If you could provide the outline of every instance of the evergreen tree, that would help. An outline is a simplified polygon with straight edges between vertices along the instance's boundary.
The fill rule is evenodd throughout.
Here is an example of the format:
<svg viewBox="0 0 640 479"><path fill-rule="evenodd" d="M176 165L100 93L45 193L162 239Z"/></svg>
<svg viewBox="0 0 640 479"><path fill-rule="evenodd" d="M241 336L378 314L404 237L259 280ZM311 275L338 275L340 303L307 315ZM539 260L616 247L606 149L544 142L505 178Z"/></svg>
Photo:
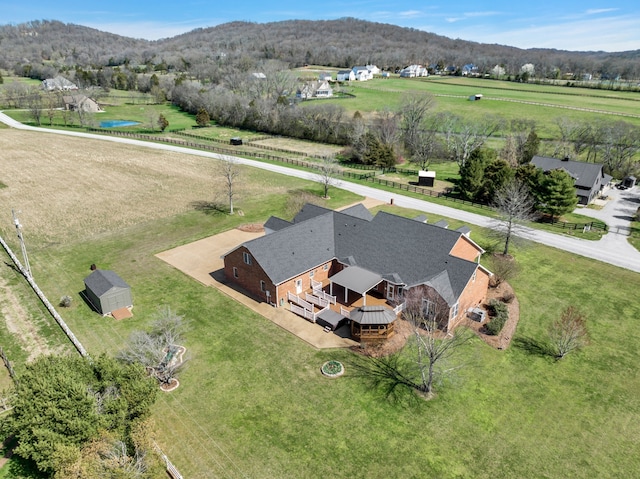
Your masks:
<svg viewBox="0 0 640 479"><path fill-rule="evenodd" d="M520 160L520 164L526 164L530 163L533 157L538 154L539 149L540 145L540 139L533 128L529 134L523 146Z"/></svg>
<svg viewBox="0 0 640 479"><path fill-rule="evenodd" d="M486 165L484 172L484 180L481 189L476 196L476 198L479 202L486 203L491 203L494 199L495 193L499 190L512 179L514 175L514 171L505 160L497 159Z"/></svg>
<svg viewBox="0 0 640 479"><path fill-rule="evenodd" d="M544 175L539 190L539 209L545 213L549 214L552 220L574 210L578 201L574 185L574 180L565 170L551 170Z"/></svg>
<svg viewBox="0 0 640 479"><path fill-rule="evenodd" d="M169 125L169 123L165 116L162 114L160 114L157 122L160 129L160 130L164 132L165 130Z"/></svg>
<svg viewBox="0 0 640 479"><path fill-rule="evenodd" d="M197 113L196 116L196 122L199 127L205 127L209 125L210 121L210 116L208 112L203 108L200 108Z"/></svg>
<svg viewBox="0 0 640 479"><path fill-rule="evenodd" d="M460 180L458 184L461 196L470 200L477 200L482 191L484 184L484 178L485 170L488 164L495 159L495 151L484 149L479 149L474 151L460 169Z"/></svg>
<svg viewBox="0 0 640 479"><path fill-rule="evenodd" d="M72 356L43 356L34 362L27 365L16 386L11 427L18 442L15 453L21 457L31 459L43 473L52 474L80 458L83 446L100 436L103 431L109 431L126 443L131 443L129 433L134 422L146 418L155 399L157 388L155 381L148 377L142 367L122 364L111 358L101 356L92 363L80 357Z"/></svg>

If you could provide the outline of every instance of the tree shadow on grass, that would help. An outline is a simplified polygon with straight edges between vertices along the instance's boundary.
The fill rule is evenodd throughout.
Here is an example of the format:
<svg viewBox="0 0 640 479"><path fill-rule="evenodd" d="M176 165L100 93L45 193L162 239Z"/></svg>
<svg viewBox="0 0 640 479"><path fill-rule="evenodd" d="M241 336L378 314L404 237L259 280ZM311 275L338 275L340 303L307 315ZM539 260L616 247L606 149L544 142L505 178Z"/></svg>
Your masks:
<svg viewBox="0 0 640 479"><path fill-rule="evenodd" d="M547 344L541 341L528 337L518 337L513 339L512 344L513 346L526 352L532 355L542 357L552 357L553 355L549 348Z"/></svg>
<svg viewBox="0 0 640 479"><path fill-rule="evenodd" d="M216 202L204 201L194 201L189 204L194 210L202 212L209 215L226 214L227 210L227 206L221 204Z"/></svg>

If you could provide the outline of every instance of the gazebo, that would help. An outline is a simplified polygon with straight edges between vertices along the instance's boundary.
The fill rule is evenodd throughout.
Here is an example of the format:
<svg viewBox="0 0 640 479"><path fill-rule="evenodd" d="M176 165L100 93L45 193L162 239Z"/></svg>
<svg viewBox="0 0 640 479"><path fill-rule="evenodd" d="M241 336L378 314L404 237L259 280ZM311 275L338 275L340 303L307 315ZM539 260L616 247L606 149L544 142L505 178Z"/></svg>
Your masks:
<svg viewBox="0 0 640 479"><path fill-rule="evenodd" d="M394 323L397 317L396 313L392 310L383 306L362 306L351 311L350 315L351 325L351 336L356 340L363 342L380 342L389 338L395 334L394 329Z"/></svg>

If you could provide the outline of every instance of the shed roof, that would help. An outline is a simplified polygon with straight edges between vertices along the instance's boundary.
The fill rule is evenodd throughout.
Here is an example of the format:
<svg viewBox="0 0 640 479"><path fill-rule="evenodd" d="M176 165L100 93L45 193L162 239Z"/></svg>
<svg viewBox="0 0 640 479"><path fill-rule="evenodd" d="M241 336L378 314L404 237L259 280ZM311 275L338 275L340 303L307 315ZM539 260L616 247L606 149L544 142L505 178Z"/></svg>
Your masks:
<svg viewBox="0 0 640 479"><path fill-rule="evenodd" d="M113 271L97 269L84 279L85 286L93 292L96 296L100 297L109 291L114 288L130 289L129 285Z"/></svg>

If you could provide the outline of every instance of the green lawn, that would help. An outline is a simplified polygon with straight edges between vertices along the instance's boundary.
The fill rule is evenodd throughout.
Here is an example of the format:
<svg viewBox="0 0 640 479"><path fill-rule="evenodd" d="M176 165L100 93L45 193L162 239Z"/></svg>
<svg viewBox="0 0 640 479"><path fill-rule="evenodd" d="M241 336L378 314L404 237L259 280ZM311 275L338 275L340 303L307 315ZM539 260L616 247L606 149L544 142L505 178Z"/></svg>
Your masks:
<svg viewBox="0 0 640 479"><path fill-rule="evenodd" d="M458 357L466 366L438 387L438 397L427 403L407 395L390 402L352 373L350 351L317 351L214 289L203 286L154 257L156 252L248 222L262 221L272 214L287 215L287 197L266 193L242 205L244 217L196 211L63 245L31 245L32 268L46 293L54 299L64 292L74 294L74 307L62 311L70 325L91 353L118 351L131 330L145 328L161 305L168 305L191 322L185 341L190 359L178 390L161 396L153 413L159 429L159 443L185 477L338 477L361 478L412 477L472 478L595 477L632 477L640 467L640 457L635 453L639 434L640 392L637 364L637 346L640 336L635 320L640 314L640 305L628 300L638 294L640 275L535 244L526 244L513 250L523 272L512 282L521 305L521 320L511 349L495 351L476 339ZM133 319L117 322L96 316L77 298L90 263L116 270L133 288L135 306ZM536 352L549 323L567 305L578 305L588 315L591 344L583 351L557 362ZM327 358L344 361L348 372L340 379L328 380L318 370ZM356 199L332 190L332 208ZM484 247L492 242L476 227L471 237ZM310 188L306 183L290 179L293 189ZM396 210L409 217L416 212Z"/></svg>
<svg viewBox="0 0 640 479"><path fill-rule="evenodd" d="M395 78L385 79L376 79L366 82L354 82L341 88L347 92L353 94L355 98L324 100L341 105L350 113L379 111L387 108L398 109L404 94L426 92L435 95L435 112L453 112L471 119L482 120L488 115L498 116L506 120L523 119L535 121L538 127L538 135L544 139L553 139L559 135L554 121L561 116L576 121L590 120L596 122L624 121L640 126L638 115L640 96L637 92L622 92L558 86L529 84L470 78L433 76L428 78L412 79ZM468 102L469 95L481 93L485 96L482 101ZM613 115L618 113L635 115L635 117L624 117ZM605 114L585 110L595 110L613 113Z"/></svg>

